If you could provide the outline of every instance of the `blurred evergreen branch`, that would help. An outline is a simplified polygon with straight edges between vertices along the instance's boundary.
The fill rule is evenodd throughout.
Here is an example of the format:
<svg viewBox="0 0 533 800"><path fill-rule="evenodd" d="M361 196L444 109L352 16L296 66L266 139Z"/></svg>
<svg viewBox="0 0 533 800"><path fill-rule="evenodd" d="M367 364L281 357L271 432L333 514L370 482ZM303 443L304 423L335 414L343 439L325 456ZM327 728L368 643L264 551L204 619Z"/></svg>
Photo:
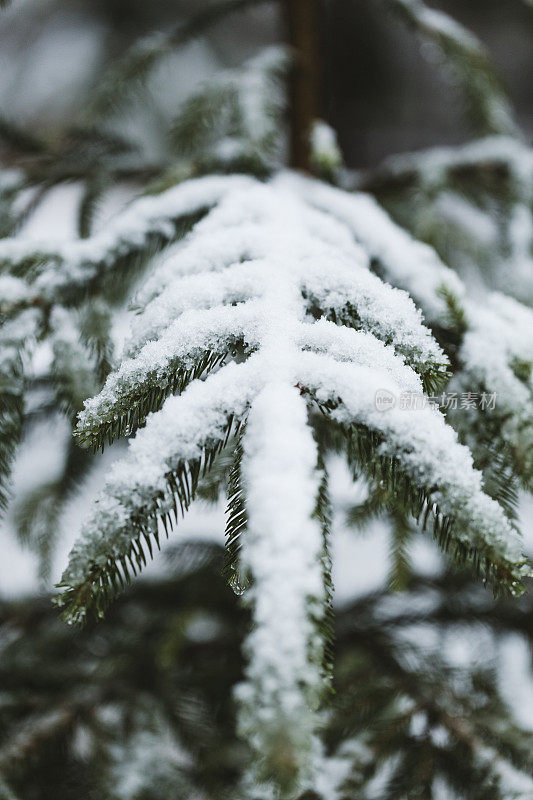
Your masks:
<svg viewBox="0 0 533 800"><path fill-rule="evenodd" d="M25 798L72 800L80 788L99 797L163 798L168 788L155 758L159 749L173 766L169 741L183 754L172 776L186 798L197 792L214 799L235 797L239 775L247 760L246 748L236 740L232 688L242 677L240 645L248 620L220 573L224 555L220 546L190 541L169 552L174 577L139 582L117 602L105 622L75 632L59 623L46 597L0 604L0 676L4 695L0 711L0 763L4 780ZM493 653L511 632L532 644L533 610L530 597L515 603L495 602L464 575L446 573L435 580L413 575L407 592L391 597L386 590L365 595L335 613L335 693L326 733L328 756L340 759L344 776L340 797L365 796L376 775L382 780L380 798L434 796L432 786L440 780L451 796L509 798L513 795L498 771L511 763L521 774L533 776L531 735L515 723L503 699L492 663L455 668L447 660L446 647L433 648L420 632L431 626L445 637L461 629L463 637L485 641L489 629ZM120 764L132 776L143 746L144 782L126 796L113 781ZM131 749L133 741L150 730L150 738L140 739L140 750Z"/></svg>

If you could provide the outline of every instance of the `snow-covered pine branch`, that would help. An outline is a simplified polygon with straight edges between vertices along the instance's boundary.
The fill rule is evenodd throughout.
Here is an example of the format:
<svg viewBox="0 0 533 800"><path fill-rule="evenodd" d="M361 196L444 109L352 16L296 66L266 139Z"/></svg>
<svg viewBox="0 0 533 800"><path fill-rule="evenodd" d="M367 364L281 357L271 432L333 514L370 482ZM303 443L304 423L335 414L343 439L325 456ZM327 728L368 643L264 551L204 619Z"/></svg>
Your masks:
<svg viewBox="0 0 533 800"><path fill-rule="evenodd" d="M267 175L273 165L280 165L283 138L281 121L285 104L283 80L288 68L289 57L284 48L271 46L267 48L237 68L225 71L204 83L181 106L170 133L170 140L178 158L191 161L197 174L217 170L232 172L245 170L254 174Z"/></svg>
<svg viewBox="0 0 533 800"><path fill-rule="evenodd" d="M0 328L0 506L5 507L9 496L9 477L18 446L30 422L62 413L72 425L86 398L98 391L109 370L111 347L109 334L110 310L103 300L89 302L81 296L79 308L67 308L34 295L30 285L16 277L5 275L0 278L0 313L3 319ZM39 552L41 573L46 574L62 504L86 470L91 459L76 447L68 436L65 448L65 464L61 475L19 494L14 505L14 519L20 542Z"/></svg>
<svg viewBox="0 0 533 800"><path fill-rule="evenodd" d="M130 47L113 62L100 83L96 85L81 115L83 121L89 125L111 117L129 101L139 95L139 90L146 86L151 75L164 59L176 49L204 34L219 22L265 1L263 0L214 0L205 6L198 9L194 8L174 25L166 25L164 30L160 30L135 38Z"/></svg>
<svg viewBox="0 0 533 800"><path fill-rule="evenodd" d="M179 191L179 187L169 190L162 195L143 196L100 232L89 238L67 242L62 241L53 246L47 241L42 243L14 238L0 240L0 268L20 278L24 278L28 284L26 295L20 297L18 304L41 302L69 302L97 286L105 277L118 283L124 271L138 266L138 261L151 255L166 244L178 238L233 186L247 180L238 176L226 178L214 176L195 183L192 191L185 193Z"/></svg>
<svg viewBox="0 0 533 800"><path fill-rule="evenodd" d="M125 357L99 395L87 401L76 431L80 439L97 448L119 435L136 433L126 457L116 463L63 575L59 600L69 621L82 621L92 609L101 614L115 593L146 561L153 543L194 500L198 482L235 431L241 436L240 483L249 529L237 518L242 543L240 568L252 582L247 597L252 604L255 627L249 638L247 681L241 689L241 728L249 735L263 769L270 776L283 752L286 785L304 780L313 759L320 716L309 715L322 693L320 622L326 602L324 541L314 516L321 484L318 452L312 438L313 413L318 407L345 438L347 459L398 489L415 515L432 520L437 541L493 578L497 587L519 594L527 569L518 536L498 504L483 492L482 474L473 468L472 456L438 410L431 406L418 410L396 407L384 413L376 407L376 394L384 389L393 396L434 387L445 375L447 361L407 293L384 283L368 269L377 258L397 280L417 289L411 279L428 268L427 283L418 294L431 319L450 320L442 285L465 303L461 283L430 250L399 230L369 197L350 196L319 183L284 174L268 183L233 177L190 181L157 198L159 205L186 208L216 182L218 203L179 246L160 259L138 298L139 311ZM299 725L287 728L287 703ZM487 353L484 364L490 379L491 353ZM494 377L500 380L499 359L495 358ZM281 661L272 650L272 641L284 656ZM294 619L302 626L294 637ZM229 517L229 540L235 518Z"/></svg>
<svg viewBox="0 0 533 800"><path fill-rule="evenodd" d="M48 341L54 353L50 376L56 388L60 407L70 406L77 413L84 398L98 390L95 382L105 377L100 356L109 349L109 322L101 318L102 298L116 296L117 286L127 287L126 277L161 246L180 237L233 185L247 180L239 177L222 179L215 177L200 181L189 193L167 191L164 196L146 196L136 201L101 232L90 238L68 242L60 241L56 245L15 238L0 239L0 301L2 357L0 364L0 425L3 433L0 448L0 483L4 505L9 474L17 446L21 438L24 418L24 397L34 377L30 359L37 345ZM88 331L88 348L82 343L83 326L90 323L95 314L97 318L93 335ZM74 329L71 313L67 308L80 309ZM66 397L76 387L77 398ZM94 344L101 353L91 353ZM108 341L98 343L103 336Z"/></svg>
<svg viewBox="0 0 533 800"><path fill-rule="evenodd" d="M424 240L436 248L448 264L472 281L486 284L531 305L533 294L533 150L519 139L507 136L491 136L454 147L441 147L387 158L378 169L355 176L353 182L360 190L371 191L401 225L409 229L416 238Z"/></svg>
<svg viewBox="0 0 533 800"><path fill-rule="evenodd" d="M363 193L350 194L314 181L289 176L286 180L314 207L335 216L349 227L355 239L371 256L373 269L392 285L408 291L421 309L427 322L439 333L443 343L451 344L457 361L449 390L487 393L497 398L494 407L478 411L482 417L475 422L481 430L492 420L491 434L495 441L494 450L506 452L516 475L530 488L533 484L533 382L532 365L533 343L533 311L512 299L497 293L490 294L482 301L473 301L467 297L466 288L458 276L443 263L433 249L415 240L405 231L394 224L373 198ZM453 422L466 437L472 424L472 416L456 414ZM475 455L476 441L469 438Z"/></svg>
<svg viewBox="0 0 533 800"><path fill-rule="evenodd" d="M17 447L22 435L25 384L24 375L24 360L35 339L38 330L39 314L36 309L25 309L16 319L4 323L0 328L0 509L4 510L8 499L9 478ZM19 289L10 279L2 278L0 282L0 307L13 298L13 289Z"/></svg>

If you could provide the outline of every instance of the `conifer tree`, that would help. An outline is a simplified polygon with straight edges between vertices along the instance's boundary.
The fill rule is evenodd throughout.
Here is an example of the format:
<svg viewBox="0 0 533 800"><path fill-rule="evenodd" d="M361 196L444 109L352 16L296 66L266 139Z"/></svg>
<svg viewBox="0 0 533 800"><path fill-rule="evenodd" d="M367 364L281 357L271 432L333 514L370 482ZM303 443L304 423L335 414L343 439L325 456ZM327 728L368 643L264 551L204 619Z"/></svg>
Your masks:
<svg viewBox="0 0 533 800"><path fill-rule="evenodd" d="M63 476L24 499L19 515L21 535L49 549L64 499L89 462L77 445L96 452L121 437L132 437L126 455L115 463L63 575L57 600L67 621L78 623L103 615L118 592L146 563L161 540L207 486L228 496L226 574L250 618L243 646L245 665L235 690L238 733L252 751L232 790L250 798L329 796L320 781L342 762L349 765L335 792L360 793L390 756L400 759L384 796L399 797L423 790L441 773L456 792L451 770L433 768L440 758L462 764L474 789L506 797L496 770L487 763L484 725L456 723L470 709L469 688L457 689L441 663L405 667L393 641L369 626L369 663L379 657L413 704L392 744L378 738L379 713L396 715L394 693L368 683L377 700L371 714L376 736L358 736L363 719L349 710L349 691L337 681L341 702L335 717L330 708L332 616L328 455L341 452L354 476L368 480L368 499L351 516L359 524L378 510L388 509L400 553L416 521L457 562L492 584L496 594L521 595L530 572L515 521L516 492L533 481L532 314L521 276L531 243L511 222L498 241L522 248L507 259L512 297L493 292L480 300L471 296L461 277L466 256L421 231L440 253L399 227L363 188L386 198L416 181L439 197L466 173L475 194L492 151L506 164L511 217L530 214L528 148L519 139L506 99L477 40L453 21L416 0L389 2L420 35L433 39L456 71L478 133L499 135L437 157L422 154L364 176L343 172L334 134L323 122L305 120L311 176L289 171L284 162L282 77L298 54L271 50L201 87L186 100L168 131L169 156L157 169L132 164L132 143L105 128L117 110L117 98L131 96L166 52L222 17L251 3L219 3L162 36L135 41L96 90L64 152L3 125L4 137L35 154L38 170L10 177L5 186L5 233L17 231L12 201L27 183L43 188L77 173L85 187L79 210L80 239L51 246L9 236L0 241L2 330L2 439L0 465L4 503L9 471L28 413L23 398L41 385L53 388L39 412L61 409L72 423L77 444L68 443ZM91 233L92 211L110 176L135 175L145 192L99 231ZM408 749L417 703L430 731L440 723L457 746L468 742L468 764L428 734L419 748ZM114 309L132 295L135 314L124 354L113 366L110 327ZM139 730L119 753L125 760L165 738L165 719L143 725L144 709L138 708ZM505 731L494 743L525 772L531 768L518 731L501 710ZM171 754L162 765L161 785L194 789ZM500 710L486 675L477 682L487 720ZM31 355L45 341L53 352L46 375L35 374ZM465 408L448 406L448 396L477 395L483 401ZM400 198L398 219L419 234L420 225ZM379 600L353 612L363 630L365 612L379 620ZM491 212L490 192L502 197L500 186L482 185L480 202ZM429 700L419 697L411 680L424 673ZM436 700L448 691L454 713ZM496 290L509 283L496 275L488 281Z"/></svg>

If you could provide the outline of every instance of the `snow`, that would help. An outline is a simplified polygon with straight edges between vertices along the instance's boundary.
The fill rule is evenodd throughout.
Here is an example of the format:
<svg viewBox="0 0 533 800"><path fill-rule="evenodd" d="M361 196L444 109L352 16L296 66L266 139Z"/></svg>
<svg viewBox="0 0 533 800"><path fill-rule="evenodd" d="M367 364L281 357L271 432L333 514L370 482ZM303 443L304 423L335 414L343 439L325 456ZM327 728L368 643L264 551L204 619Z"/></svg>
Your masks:
<svg viewBox="0 0 533 800"><path fill-rule="evenodd" d="M499 231L495 220L488 216L472 202L461 195L452 191L443 191L438 194L435 204L435 211L444 224L450 223L462 233L471 238L477 248L493 248L497 247Z"/></svg>
<svg viewBox="0 0 533 800"><path fill-rule="evenodd" d="M0 278L0 306L3 310L11 305L18 304L28 299L29 291L27 284L21 279L8 275L2 275Z"/></svg>
<svg viewBox="0 0 533 800"><path fill-rule="evenodd" d="M385 412L378 410L375 404L376 393L380 390L388 390L397 398L400 392L398 387L387 375L366 367L342 364L315 354L305 353L300 356L299 381L313 389L319 401L326 402L341 396L343 403L331 414L334 418L346 423L360 422L368 428L383 433L384 439L380 447L381 454L397 458L405 471L418 486L425 486L442 511L456 519L457 525L453 534L468 545L473 545L483 551L492 549L505 560L516 563L521 560L521 539L510 526L497 503L482 492L482 474L473 469L471 454L467 447L457 444L457 433L448 425L440 412L430 407L419 409L395 407Z"/></svg>
<svg viewBox="0 0 533 800"><path fill-rule="evenodd" d="M226 168L235 160L255 159L259 163L275 159L281 148L279 121L284 109L285 97L279 78L288 65L286 49L280 46L270 46L237 68L222 71L195 90L181 107L174 130L177 154L197 153L201 160L208 149L210 159Z"/></svg>
<svg viewBox="0 0 533 800"><path fill-rule="evenodd" d="M314 206L344 221L358 241L378 263L378 271L394 285L407 290L419 305L426 319L454 333L455 326L450 317L443 291L454 297L463 311L467 329L459 353L461 368L455 380L465 390L474 391L479 387L487 393L497 395L497 404L494 413L502 440L520 452L519 463L526 466L528 480L533 473L533 445L530 432L533 425L533 385L531 377L526 381L518 379L512 370L516 360L530 364L533 350L533 312L522 304L499 293L492 293L478 301L471 300L461 279L446 266L432 248L417 241L393 222L371 197L360 193L350 194L317 182L291 175L282 176L283 184L292 186Z"/></svg>
<svg viewBox="0 0 533 800"><path fill-rule="evenodd" d="M251 142L263 147L275 128L284 103L284 93L277 84L276 79L277 75L288 68L289 60L286 48L279 46L272 46L264 49L256 56L248 60L239 72L237 90L244 131ZM277 113L268 113L275 109Z"/></svg>
<svg viewBox="0 0 533 800"><path fill-rule="evenodd" d="M341 167L343 162L342 155L338 142L336 133L332 127L322 120L315 120L312 127L310 136L311 156L312 160L317 167L328 175L334 173Z"/></svg>
<svg viewBox="0 0 533 800"><path fill-rule="evenodd" d="M446 257L451 265L467 277L477 273L479 289L489 286L530 304L533 294L533 212L533 151L517 137L490 136L453 148L438 147L420 152L389 157L379 169L378 178L386 183L405 180L417 190L412 230L438 230L441 239L443 235ZM497 180L499 185L497 202L492 189L485 189L488 175L492 184Z"/></svg>
<svg viewBox="0 0 533 800"><path fill-rule="evenodd" d="M248 661L245 671L245 683L238 686L236 692L240 702L239 731L262 758L268 758L276 747L283 747L299 761L304 754L306 760L298 767L302 776L310 771L309 755L320 750L314 739L318 719L316 713L322 691L321 661L323 644L315 623L324 613L325 594L321 562L323 539L319 524L313 517L319 482L316 445L307 423L306 403L296 388L283 383L272 382L265 386L253 401L247 422L242 471L247 500L248 524L242 547L241 567L251 575L252 585L246 596L246 602L252 605L253 625L244 646Z"/></svg>
<svg viewBox="0 0 533 800"><path fill-rule="evenodd" d="M36 293L52 299L58 291L73 285L82 285L94 279L100 268L113 266L118 258L138 248L142 249L151 235L158 234L169 240L174 236L174 220L208 208L218 202L224 193L237 186L245 186L250 184L245 177L237 176L220 177L209 176L188 183L171 189L160 195L145 196L138 199L99 232L90 238L67 242L60 240L55 244L47 240L1 239L0 244L0 263L9 263L11 268L36 255L47 265L34 282Z"/></svg>
<svg viewBox="0 0 533 800"><path fill-rule="evenodd" d="M412 153L390 156L383 164L382 170L397 176L412 170L420 174L420 179L427 185L439 185L445 181L447 172L452 172L465 167L480 166L489 164L502 165L510 170L516 182L523 187L524 192L531 192L533 181L533 151L516 136L486 136L456 147L438 147Z"/></svg>
<svg viewBox="0 0 533 800"><path fill-rule="evenodd" d="M414 239L411 235L395 224L373 198L362 193L348 193L321 183L290 174L282 176L281 181L287 182L313 206L341 220L351 231L355 238L373 258L379 261L385 279L409 292L420 306L427 320L433 322L446 319L447 312L444 300L440 294L442 286L461 300L465 293L463 284L454 272L444 264L432 248Z"/></svg>
<svg viewBox="0 0 533 800"><path fill-rule="evenodd" d="M264 267L259 261L247 263L237 263L227 267L223 273L212 272L207 281L204 272L184 277L178 282L172 283L167 290L154 299L132 322L132 336L127 346L128 355L133 355L149 341L153 340L182 314L186 311L239 303L259 295L263 288Z"/></svg>

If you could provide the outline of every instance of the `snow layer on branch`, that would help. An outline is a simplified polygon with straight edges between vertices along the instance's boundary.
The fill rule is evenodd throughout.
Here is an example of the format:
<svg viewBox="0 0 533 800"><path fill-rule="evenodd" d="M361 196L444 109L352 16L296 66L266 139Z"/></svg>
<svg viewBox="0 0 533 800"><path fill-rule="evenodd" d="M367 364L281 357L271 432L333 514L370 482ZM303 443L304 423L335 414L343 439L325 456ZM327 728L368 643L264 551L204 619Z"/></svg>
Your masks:
<svg viewBox="0 0 533 800"><path fill-rule="evenodd" d="M100 232L91 238L69 242L60 241L52 245L47 241L4 239L0 241L0 262L12 267L37 255L40 261L49 262L35 282L36 291L52 298L55 292L66 286L85 283L93 278L101 267L112 267L119 258L145 246L149 235L159 234L169 242L174 236L176 220L210 207L217 203L224 194L236 187L244 187L252 183L246 178L239 176L209 176L173 188L159 195L145 196L135 201Z"/></svg>
<svg viewBox="0 0 533 800"><path fill-rule="evenodd" d="M489 387L498 395L498 403L503 405L504 410L516 413L532 412L532 393L531 368L529 379L520 379L513 368L513 364L520 363L531 366L533 355L533 312L513 299L497 293L490 294L483 306L468 306L469 329L464 337L460 353L461 359L471 374L477 377L482 384Z"/></svg>
<svg viewBox="0 0 533 800"><path fill-rule="evenodd" d="M379 268L385 279L409 292L421 306L425 316L430 323L448 318L446 304L440 293L443 287L460 299L465 295L465 288L457 275L442 262L436 252L429 246L416 240L408 233L393 222L387 214L371 196L360 193L350 194L318 182L285 173L280 179L284 184L288 183L312 205L330 214L344 223L371 257L379 262Z"/></svg>
<svg viewBox="0 0 533 800"><path fill-rule="evenodd" d="M527 303L531 300L533 288L533 216L532 212L533 190L533 150L517 138L501 136L491 136L455 148L443 147L388 158L369 181L370 186L420 187L419 198L411 203L409 227L416 232L418 227L434 236L455 268L467 275L478 274L482 261L484 277L480 284L488 284ZM469 199L465 199L465 186Z"/></svg>
<svg viewBox="0 0 533 800"><path fill-rule="evenodd" d="M480 382L484 391L497 396L496 416L507 416L500 430L501 437L515 447L519 435L519 449L533 450L531 431L533 427L533 387L530 376L526 381L516 376L515 363L531 364L533 349L533 313L515 300L496 294L490 295L480 304L467 299L464 285L455 273L445 266L432 248L418 242L393 222L371 197L361 194L351 195L317 182L290 175L282 178L284 184L290 183L314 205L345 221L358 241L379 261L378 270L392 283L408 290L420 304L424 314L430 321L455 330L446 301L446 294L454 299L463 312L466 329L459 354L462 367L461 383L465 391L475 391ZM533 454L525 457L530 469L533 465Z"/></svg>
<svg viewBox="0 0 533 800"><path fill-rule="evenodd" d="M462 47L476 50L478 47L478 41L475 36L462 25L447 14L431 8L426 7L420 0L395 0L398 4L410 10L415 16L420 25L450 39L457 41Z"/></svg>
<svg viewBox="0 0 533 800"><path fill-rule="evenodd" d="M177 156L191 158L201 168L209 167L229 172L237 164L242 169L243 164L253 165L253 172L265 172L267 166L277 162L282 148L282 139L279 121L285 107L285 94L282 88L281 76L287 69L289 60L285 48L269 47L237 68L224 71L194 90L181 106L174 121L170 139Z"/></svg>
<svg viewBox="0 0 533 800"><path fill-rule="evenodd" d="M124 360L117 371L110 375L102 392L98 395L85 401L84 409L79 416L79 428L92 428L97 426L104 415L112 413L117 404L125 402L130 395L149 381L152 386L164 385L170 371L175 372L178 368L191 369L208 352L225 352L242 339L253 348L257 346L260 334L259 327L262 317L256 313L253 302L236 308L229 306L217 306L213 308L186 312L168 327L162 336L156 341L149 341L134 358Z"/></svg>
<svg viewBox="0 0 533 800"><path fill-rule="evenodd" d="M160 411L149 416L146 424L130 442L127 455L113 466L108 476L104 490L95 505L93 514L84 527L82 536L71 553L68 566L62 580L76 586L89 578L92 564L103 568L109 557L121 558L129 549L131 541L140 534L132 525L132 517L143 513L148 516L148 530L157 531L157 520L149 515L150 509L162 513L174 508L174 497L168 486L167 475L183 460L188 461L199 458L206 443L219 441L225 437L227 421L231 414L241 418L247 409L255 392L258 378L255 370L247 364L230 364L222 371L212 375L205 381L194 381L183 395L168 398ZM162 501L154 503L158 496Z"/></svg>
<svg viewBox="0 0 533 800"><path fill-rule="evenodd" d="M8 310L10 306L18 304L29 300L31 296L31 292L26 282L21 279L8 275L2 275L0 278L0 311Z"/></svg>
<svg viewBox="0 0 533 800"><path fill-rule="evenodd" d="M487 298L484 306L468 306L469 328L464 336L459 355L464 367L464 375L459 377L459 391L472 390L477 382L482 391L488 392L494 396L494 407L490 413L498 420L500 437L511 446L522 479L527 486L533 479L533 312L511 298L495 293ZM468 419L457 418L457 424L468 428Z"/></svg>
<svg viewBox="0 0 533 800"><path fill-rule="evenodd" d="M241 707L239 717L240 733L267 764L267 770L274 774L290 761L301 780L309 771L320 746L315 737L322 686L321 666L323 645L315 623L323 614L325 599L321 559L323 547L322 531L313 516L319 484L316 443L308 426L306 404L296 388L286 384L270 383L253 400L246 428L242 469L248 518L247 532L243 540L241 565L251 575L252 585L246 600L252 605L253 626L245 645L248 662L245 672L246 682L236 688Z"/></svg>
<svg viewBox="0 0 533 800"><path fill-rule="evenodd" d="M242 73L239 91L240 110L242 117L242 123L244 130L253 142L259 143L266 142L271 135L274 127L280 123L275 118L275 111L279 116L284 104L284 94L279 88L277 77L289 67L289 56L286 48L278 46L269 46L256 56L248 60Z"/></svg>
<svg viewBox="0 0 533 800"><path fill-rule="evenodd" d="M266 302L251 301L237 306L218 306L209 309L185 312L169 326L157 341L149 341L134 358L124 360L117 371L108 378L105 390L99 395L86 401L84 410L79 416L79 428L97 427L104 413L112 413L117 401L123 400L148 380L155 385L161 385L178 358L180 368L189 369L208 351L225 351L242 340L248 352L260 347L278 311ZM407 369L403 358L369 333L340 327L323 319L313 323L298 321L298 307L293 317L287 316L280 326L288 342L293 341L300 348L325 352L335 359L363 364L391 372L404 391L422 392L422 384L418 375L411 369Z"/></svg>
<svg viewBox="0 0 533 800"><path fill-rule="evenodd" d="M207 279L204 273L184 277L178 282L172 283L165 292L154 299L147 307L143 313L138 315L132 322L132 336L127 348L128 355L134 355L149 341L154 339L181 315L188 311L206 309L221 305L232 305L260 295L264 290L265 264L258 262L238 263L228 267L221 273L214 273Z"/></svg>
<svg viewBox="0 0 533 800"><path fill-rule="evenodd" d="M402 408L398 405L386 411L377 410L375 400L377 391L386 390L398 399L400 390L390 377L363 366L357 367L336 362L316 354L301 354L298 376L300 382L314 391L318 400L324 402L341 397L343 402L332 414L339 421L350 424L356 422L383 435L380 451L384 455L397 458L405 471L417 485L426 487L440 510L456 520L455 535L467 545L475 547L485 554L491 553L512 564L521 561L521 539L506 519L499 505L482 492L482 473L473 468L472 456L468 448L458 443L456 432L446 423L442 413L430 406L420 409Z"/></svg>
<svg viewBox="0 0 533 800"><path fill-rule="evenodd" d="M98 390L99 386L95 373L95 356L82 341L80 337L79 319L75 311L57 306L52 309L50 316L50 339L53 351L53 358L51 366L51 372L55 377L58 384L63 401L68 405L71 412L77 410L85 398L92 395Z"/></svg>
<svg viewBox="0 0 533 800"><path fill-rule="evenodd" d="M152 300L165 292L176 279L185 276L220 271L242 260L252 260L263 257L265 253L263 244L265 240L264 227L261 223L245 223L231 226L227 231L221 226L217 227L215 221L216 236L209 235L212 223L212 211L207 217L195 226L194 233L178 244L171 247L160 255L151 274L140 288L135 299L134 308L144 308ZM206 236L202 235L209 217Z"/></svg>
<svg viewBox="0 0 533 800"><path fill-rule="evenodd" d="M426 185L440 185L445 182L447 173L456 171L463 168L482 167L489 165L500 165L506 167L517 182L522 185L524 190L531 195L533 187L533 151L517 138L508 136L489 136L455 147L436 147L420 152L397 155L387 158L383 164L383 171L399 177L407 172L416 172Z"/></svg>
<svg viewBox="0 0 533 800"><path fill-rule="evenodd" d="M218 268L222 272L208 275L203 271L199 274L176 279L134 319L128 353L133 354L149 340L154 339L178 316L187 309L204 308L220 303L232 304L264 295L271 280L272 265L278 260L283 263L286 270L295 276L307 298L325 312L332 309L341 315L349 303L353 307L361 326L394 345L399 351L410 356L415 363L444 362L444 357L427 330L421 326L421 313L405 293L386 285L368 271L366 257L355 244L351 253L313 239L317 252L307 256L308 242L298 231L291 236L279 225L253 226L249 242L243 242L242 249L233 251L232 258L250 259L224 268L223 245L218 251L220 262L209 261L210 269ZM201 222L183 248L184 254L198 249ZM208 248L215 248L220 239L224 240L227 230L211 235L206 243ZM179 252L173 256L172 264L178 264Z"/></svg>
<svg viewBox="0 0 533 800"><path fill-rule="evenodd" d="M12 357L13 352L19 352L30 347L34 343L42 317L41 310L34 308L29 308L24 310L14 318L7 321L0 328L0 371L4 362L9 363Z"/></svg>
<svg viewBox="0 0 533 800"><path fill-rule="evenodd" d="M421 372L441 368L447 359L420 320L421 316L408 295L387 285L368 271L368 259L345 224L307 206L294 192L276 184L272 186L257 183L235 188L205 217L172 255L161 261L142 296L151 298L141 314L136 315L126 357L118 371L110 376L100 395L88 401L80 419L80 429L93 429L101 416L121 412L129 395L147 383L155 385L172 369L190 369L206 352L227 353L241 340L249 351L257 349L275 322L288 338L298 337L298 346L325 349L331 344L331 334L326 326L312 327L308 311L322 315L336 314L392 346L390 352L377 345L372 349L378 367L382 362L394 372L404 359ZM367 358L369 338L352 339L354 352L351 358ZM328 337L325 343L320 342L321 332ZM394 350L399 356L398 364L394 363Z"/></svg>

